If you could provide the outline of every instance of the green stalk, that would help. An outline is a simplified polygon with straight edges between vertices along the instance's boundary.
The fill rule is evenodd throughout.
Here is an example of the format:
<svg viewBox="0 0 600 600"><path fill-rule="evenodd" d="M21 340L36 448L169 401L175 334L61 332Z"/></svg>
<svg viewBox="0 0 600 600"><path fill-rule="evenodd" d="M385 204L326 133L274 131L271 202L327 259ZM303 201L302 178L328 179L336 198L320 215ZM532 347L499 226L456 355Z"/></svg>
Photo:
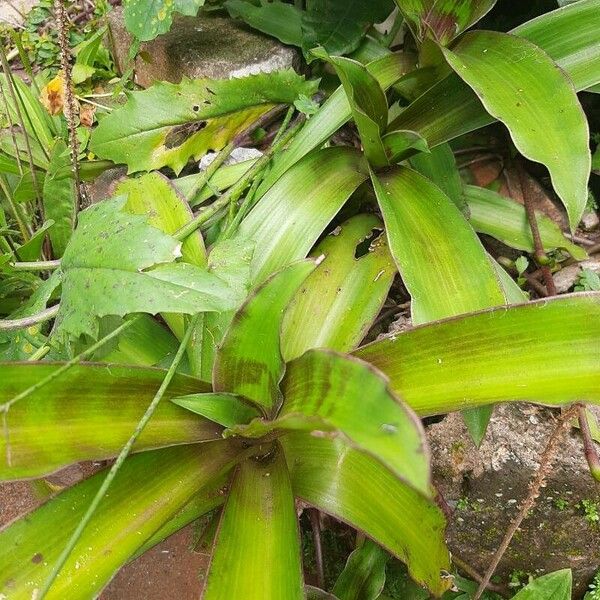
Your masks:
<svg viewBox="0 0 600 600"><path fill-rule="evenodd" d="M287 144L296 134L304 123L300 122L289 130L279 141L268 149L229 190L193 219L172 235L181 242L193 233L220 211L228 206L230 202L236 202L255 176L258 173L269 163L273 155Z"/></svg>
<svg viewBox="0 0 600 600"><path fill-rule="evenodd" d="M12 331L26 328L48 321L56 316L59 310L59 305L57 305L46 309L32 316L9 320L0 320L0 331Z"/></svg>
<svg viewBox="0 0 600 600"><path fill-rule="evenodd" d="M28 241L31 237L33 232L31 228L24 218L24 216L21 212L20 208L15 202L12 193L4 176L0 176L0 188L3 192L11 209L14 217L17 222L20 231L24 241Z"/></svg>
<svg viewBox="0 0 600 600"><path fill-rule="evenodd" d="M134 444L152 417L172 379L182 359L192 333L198 321L199 315L195 315L191 321L181 342L176 355L158 391L129 439L122 449L95 496L54 566L48 578L41 589L38 598L42 600L49 590L94 514L98 506L104 497L122 465L128 456Z"/></svg>
<svg viewBox="0 0 600 600"><path fill-rule="evenodd" d="M60 260L56 260L44 261L40 261L18 262L10 263L10 267L15 270L22 271L29 271L33 272L42 271L54 271L60 267Z"/></svg>

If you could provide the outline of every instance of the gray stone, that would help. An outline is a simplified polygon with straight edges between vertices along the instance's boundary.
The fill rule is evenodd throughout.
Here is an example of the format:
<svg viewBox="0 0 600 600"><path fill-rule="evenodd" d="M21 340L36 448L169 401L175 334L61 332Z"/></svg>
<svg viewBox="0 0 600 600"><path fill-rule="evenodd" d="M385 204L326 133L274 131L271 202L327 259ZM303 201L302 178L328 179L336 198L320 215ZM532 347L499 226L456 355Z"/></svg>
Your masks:
<svg viewBox="0 0 600 600"><path fill-rule="evenodd" d="M226 166L240 163L248 160L260 158L263 154L262 152L254 148L239 147L234 149L228 158L222 163ZM218 155L216 152L208 152L199 161L199 171L205 171L211 163L215 160Z"/></svg>
<svg viewBox="0 0 600 600"><path fill-rule="evenodd" d="M4 23L12 27L18 27L23 24L25 15L37 4L37 0L0 0L0 24Z"/></svg>
<svg viewBox="0 0 600 600"><path fill-rule="evenodd" d="M596 211L590 211L583 214L581 224L586 231L592 231L597 229L600 225L600 219Z"/></svg>
<svg viewBox="0 0 600 600"><path fill-rule="evenodd" d="M575 284L577 282L582 269L588 269L600 275L600 262L596 256L577 264L570 265L562 269L554 274L553 277L556 287L557 293L564 293L570 290Z"/></svg>
<svg viewBox="0 0 600 600"><path fill-rule="evenodd" d="M300 56L297 50L259 33L232 19L202 13L197 17L176 16L170 32L142 45L140 54L135 62L135 82L145 88L160 80L178 83L185 77L198 78L224 79L292 67L299 68ZM126 68L128 53L133 39L124 27L122 9L114 8L109 15L110 35L117 67L122 71Z"/></svg>
<svg viewBox="0 0 600 600"><path fill-rule="evenodd" d="M433 460L434 480L448 503L456 508L448 529L449 545L455 555L482 573L486 570L521 502L527 496L529 483L539 465L538 460L556 424L556 411L530 405L503 405L497 407L480 450L474 448L459 413L451 414L427 429ZM582 500L600 509L600 486L589 474L579 433L573 428L564 439L546 486L542 490L535 507L523 522L501 562L497 571L505 584L513 571L523 571L536 575L564 568L573 568L575 597L580 597L600 565L600 525L583 509Z"/></svg>

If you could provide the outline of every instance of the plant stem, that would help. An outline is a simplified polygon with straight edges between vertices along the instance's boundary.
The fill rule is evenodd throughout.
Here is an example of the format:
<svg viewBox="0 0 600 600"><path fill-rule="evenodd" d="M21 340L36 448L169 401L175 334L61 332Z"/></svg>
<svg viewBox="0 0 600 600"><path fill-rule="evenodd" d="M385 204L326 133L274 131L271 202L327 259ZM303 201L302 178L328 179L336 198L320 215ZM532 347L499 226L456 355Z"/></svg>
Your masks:
<svg viewBox="0 0 600 600"><path fill-rule="evenodd" d="M596 481L600 481L600 461L593 437L592 436L587 416L587 408L583 405L579 405L578 419L584 445L585 456L588 463L589 469L592 476Z"/></svg>
<svg viewBox="0 0 600 600"><path fill-rule="evenodd" d="M17 319L5 320L0 320L0 331L11 331L23 329L45 322L55 317L59 309L59 305L57 305L46 309L34 315Z"/></svg>
<svg viewBox="0 0 600 600"><path fill-rule="evenodd" d="M325 585L325 578L323 554L321 535L321 528L320 515L318 509L310 508L307 510L311 525L315 550L316 571L317 581L317 587L324 589Z"/></svg>
<svg viewBox="0 0 600 600"><path fill-rule="evenodd" d="M167 389L184 355L188 342L200 315L196 315L191 321L180 344L176 355L151 403L137 425L129 439L123 447L100 487L57 561L54 565L50 574L40 591L38 598L42 600L49 590L80 538L124 462L129 455L134 444L152 417Z"/></svg>
<svg viewBox="0 0 600 600"><path fill-rule="evenodd" d="M60 56L61 68L64 74L65 96L64 113L68 126L72 168L75 181L76 194L75 215L79 211L81 204L81 184L79 168L79 142L77 136L75 121L76 115L76 107L73 87L72 76L71 62L69 58L69 46L67 38L68 33L67 20L67 16L63 0L54 0L58 29L58 41L60 49Z"/></svg>
<svg viewBox="0 0 600 600"><path fill-rule="evenodd" d="M22 213L20 208L14 200L13 196L7 181L6 180L3 175L0 175L0 188L4 194L19 228L24 241L28 241L31 237L33 233L29 224Z"/></svg>
<svg viewBox="0 0 600 600"><path fill-rule="evenodd" d="M542 272L548 295L553 297L557 293L556 288L550 267L548 265L548 258L544 250L535 212L535 208L532 202L532 191L529 179L522 164L517 163L517 167L524 205L531 231L534 244L534 256Z"/></svg>
<svg viewBox="0 0 600 600"><path fill-rule="evenodd" d="M208 207L176 232L172 235L177 239L181 241L185 239L220 211L228 206L230 202L236 202L257 173L261 171L269 162L274 154L291 140L303 124L302 120L287 132L279 141L277 145L271 146L245 173L231 188Z"/></svg>
<svg viewBox="0 0 600 600"><path fill-rule="evenodd" d="M52 271L57 269L60 267L61 261L57 259L58 260L44 261L40 261L18 262L10 263L10 267L15 270L22 271L30 271L34 272L41 271Z"/></svg>
<svg viewBox="0 0 600 600"><path fill-rule="evenodd" d="M540 460L539 466L535 476L529 485L528 495L522 504L516 517L510 525L499 547L494 555L473 599L479 600L489 583L496 569L520 525L534 505L544 484L546 479L550 472L562 439L570 425L571 419L578 414L579 405L573 405L559 417L558 423L550 436Z"/></svg>

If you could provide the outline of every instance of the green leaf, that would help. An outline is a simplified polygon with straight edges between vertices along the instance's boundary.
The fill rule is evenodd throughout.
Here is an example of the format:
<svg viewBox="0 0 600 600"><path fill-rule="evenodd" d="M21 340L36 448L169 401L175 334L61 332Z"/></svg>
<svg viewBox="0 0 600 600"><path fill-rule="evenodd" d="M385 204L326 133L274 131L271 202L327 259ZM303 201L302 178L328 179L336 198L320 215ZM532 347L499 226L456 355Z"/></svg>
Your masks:
<svg viewBox="0 0 600 600"><path fill-rule="evenodd" d="M476 231L492 236L510 247L531 253L535 250L530 227L524 207L520 204L491 190L474 186L465 186L465 193L470 213L470 222ZM587 252L566 238L556 223L540 211L536 211L536 218L542 241L544 250L551 251L560 248L566 250L577 260L583 260L587 259Z"/></svg>
<svg viewBox="0 0 600 600"><path fill-rule="evenodd" d="M426 140L418 133L412 131L402 130L396 130L388 133L383 136L382 140L389 163L397 163L407 155L410 155L415 150L421 153L429 153L430 151Z"/></svg>
<svg viewBox="0 0 600 600"><path fill-rule="evenodd" d="M124 14L125 24L129 32L142 41L149 41L170 30L173 18L173 13L177 11L190 16L195 16L199 8L204 5L204 0L124 0Z"/></svg>
<svg viewBox="0 0 600 600"><path fill-rule="evenodd" d="M0 480L11 480L38 476L50 473L66 465L84 460L105 459L116 455L125 443L160 385L165 374L160 370L115 366L80 365L72 368L60 378L12 406L5 417L7 435L0 436ZM219 439L220 428L166 401L159 405L153 418L138 440L134 450L140 451L172 445ZM61 367L61 363L3 363L0 381L0 404L8 401L21 392ZM166 394L167 399L189 393L209 390L209 385L184 376L176 376Z"/></svg>
<svg viewBox="0 0 600 600"><path fill-rule="evenodd" d="M466 426L473 441L477 447L479 447L485 436L489 422L492 416L494 407L492 406L484 406L462 411L462 416Z"/></svg>
<svg viewBox="0 0 600 600"><path fill-rule="evenodd" d="M453 202L464 214L469 214L464 195L464 189L456 163L455 157L449 144L440 144L428 153L418 153L411 157L410 164L414 169L426 177L438 186Z"/></svg>
<svg viewBox="0 0 600 600"><path fill-rule="evenodd" d="M57 321L58 330L76 337L84 333L96 338L98 329L97 318L108 315L123 316L128 313L145 312L155 314L159 312L181 312L189 314L205 311L218 311L231 309L236 301L233 292L222 280L203 269L186 263L172 263L179 254L180 242L145 223L147 218L122 212L126 199L121 197L94 205L79 215L79 223L64 254L61 265L63 291ZM144 270L155 265L159 265L150 271Z"/></svg>
<svg viewBox="0 0 600 600"><path fill-rule="evenodd" d="M294 261L303 258L307 255L326 227L351 195L367 177L366 165L360 153L351 148L335 147L317 151L306 157L272 186L242 222L234 242L251 241L256 245L251 267L251 282L260 283L273 273Z"/></svg>
<svg viewBox="0 0 600 600"><path fill-rule="evenodd" d="M522 305L496 308L415 328L407 332L383 339L361 348L354 354L384 372L390 379L390 387L421 416L448 412L492 404L496 402L521 401L552 405L559 405L577 401L600 404L600 361L598 353L598 340L600 336L600 293L581 293Z"/></svg>
<svg viewBox="0 0 600 600"><path fill-rule="evenodd" d="M280 157L275 159L271 170L259 188L259 195L269 190L277 179L307 154L324 143L341 127L351 118L352 112L343 87L341 85L327 100L296 136ZM373 61L365 67L376 78L382 88L386 90L399 80L402 76L414 68L414 61L402 53L394 53Z"/></svg>
<svg viewBox="0 0 600 600"><path fill-rule="evenodd" d="M400 481L379 463L368 456L351 448L341 440L330 439L303 433L294 433L281 438L290 471L294 494L302 500L360 530L407 564L411 575L416 581L428 587L435 595L439 595L450 586L450 579L442 577L442 572L449 570L449 556L444 541L445 522L443 515L434 502Z"/></svg>
<svg viewBox="0 0 600 600"><path fill-rule="evenodd" d="M102 45L102 41L107 32L107 27L100 27L92 36L81 43L74 49L76 56L75 64L73 65L72 78L74 84L80 84L93 76L96 73L95 64L98 53Z"/></svg>
<svg viewBox="0 0 600 600"><path fill-rule="evenodd" d="M567 74L578 92L600 82L600 48L597 42L597 32L600 28L600 0L581 0L564 8L543 15L515 29L513 33L527 39L542 48ZM390 129L404 129L418 132L426 139L431 147L492 123L494 119L488 115L474 92L454 73L436 84L404 110L390 125Z"/></svg>
<svg viewBox="0 0 600 600"><path fill-rule="evenodd" d="M244 130L262 114L280 103L293 104L300 94L310 96L317 90L317 82L306 81L291 69L225 80L187 79L178 84L159 82L147 90L131 93L126 105L105 116L92 134L90 150L101 157L110 159L114 162L127 164L129 172L158 169L168 165L178 174L192 156L196 159L209 150L219 150L238 133Z"/></svg>
<svg viewBox="0 0 600 600"><path fill-rule="evenodd" d="M14 76L11 79L14 85L25 127L25 131L33 148L39 153L44 150L48 153L52 146L57 132L55 124L50 116L29 87L20 77ZM0 83L6 95L10 116L10 123L19 124L20 120L14 103L10 94L7 80L5 74L0 74ZM5 108L2 102L0 111L5 114ZM28 159L24 155L25 162Z"/></svg>
<svg viewBox="0 0 600 600"><path fill-rule="evenodd" d="M342 57L329 57L322 49L312 50L312 54L332 64L342 84L352 111L353 118L357 126L366 157L373 166L379 168L390 164L382 139L388 120L388 112L387 99L383 90L374 76L370 74L366 67L357 61Z"/></svg>
<svg viewBox="0 0 600 600"><path fill-rule="evenodd" d="M124 195L128 197L124 208L129 213L146 216L148 224L170 235L174 234L193 218L193 214L185 199L180 196L166 177L159 173L149 173L137 178L129 178L118 184L114 195ZM204 268L207 264L206 251L201 233L195 232L186 238L181 247L181 256L184 261Z"/></svg>
<svg viewBox="0 0 600 600"><path fill-rule="evenodd" d="M77 195L75 182L70 171L65 172L64 167L71 164L70 153L64 140L58 139L52 147L50 161L43 187L43 198L44 214L46 218L52 219L55 223L49 234L52 245L53 255L58 258L63 255L72 234L75 223L77 204Z"/></svg>
<svg viewBox="0 0 600 600"><path fill-rule="evenodd" d="M416 38L421 41L430 36L445 46L455 38L478 21L490 11L496 2L495 0L395 0L412 30Z"/></svg>
<svg viewBox="0 0 600 600"><path fill-rule="evenodd" d="M300 540L294 499L288 471L281 448L277 445L273 447L272 452L259 460L249 459L241 463L233 479L232 486L223 511L205 585L203 600L230 600L236 598L251 600L304 600L303 582L300 552Z"/></svg>
<svg viewBox="0 0 600 600"><path fill-rule="evenodd" d="M200 415L208 419L225 427L232 427L238 424L246 423L256 417L260 414L258 410L240 396L234 394L220 393L205 393L203 394L194 394L172 398L171 401L187 410Z"/></svg>
<svg viewBox="0 0 600 600"><path fill-rule="evenodd" d="M590 171L589 133L586 119L571 81L541 49L525 39L503 33L478 31L465 34L451 50L443 49L446 60L459 76L474 90L489 113L506 125L517 148L526 157L548 167L554 188L566 207L572 230L576 227L584 211L587 199L587 183ZM552 96L548 96L548 90L552 90Z"/></svg>
<svg viewBox="0 0 600 600"><path fill-rule="evenodd" d="M201 447L191 445L142 453L128 458L114 480L110 492L103 500L46 597L50 600L64 599L85 600L96 596L122 565L166 522L196 494L232 468L236 461L237 449L222 440ZM101 472L56 496L34 512L15 522L0 533L0 591L14 598L31 598L45 581L73 531L105 477L105 472ZM161 476L148 476L159 472Z"/></svg>
<svg viewBox="0 0 600 600"><path fill-rule="evenodd" d="M338 578L333 589L334 595L341 600L377 600L380 596L386 581L386 566L390 555L379 546L367 538L349 557L343 571Z"/></svg>
<svg viewBox="0 0 600 600"><path fill-rule="evenodd" d="M414 323L418 324L505 303L505 298L495 272L481 243L461 212L441 190L417 172L402 166L398 166L372 178L377 197L384 219L391 252L412 299L411 309Z"/></svg>
<svg viewBox="0 0 600 600"><path fill-rule="evenodd" d="M283 43L302 47L302 12L296 6L276 0L258 5L253 4L244 0L226 0L224 4L232 17L242 19L253 28L276 38Z"/></svg>
<svg viewBox="0 0 600 600"><path fill-rule="evenodd" d="M304 48L308 50L318 46L323 46L329 54L347 54L355 50L370 25L384 21L393 9L393 0L371 0L367 2L360 0L308 0L302 22L304 37Z"/></svg>
<svg viewBox="0 0 600 600"><path fill-rule="evenodd" d="M362 214L351 218L338 227L315 248L310 256L323 258L313 273L309 275L287 309L282 328L282 352L286 362L298 357L311 348L326 347L342 352L347 352L357 347L380 312L396 273L396 269L388 248L380 220L373 215Z"/></svg>
<svg viewBox="0 0 600 600"><path fill-rule="evenodd" d="M272 277L259 288L236 314L217 353L213 373L213 387L216 392L232 392L243 396L269 410L280 405L279 383L284 372L285 365L281 355L280 344L281 325L285 309L302 283L315 267L314 261L302 261L289 266Z"/></svg>
<svg viewBox="0 0 600 600"><path fill-rule="evenodd" d="M572 578L572 574L570 569L563 569L540 577L536 579L521 590L514 596L514 600L571 600Z"/></svg>
<svg viewBox="0 0 600 600"><path fill-rule="evenodd" d="M231 428L234 433L248 437L261 437L274 430L303 431L309 432L326 431L338 436L352 447L372 457L383 465L399 479L427 496L431 494L429 459L420 422L387 387L385 379L367 364L328 350L309 350L303 356L288 364L282 387L284 401L277 419L271 421L255 420L248 425Z"/></svg>
<svg viewBox="0 0 600 600"><path fill-rule="evenodd" d="M55 224L53 220L49 220L42 225L27 242L17 248L16 253L20 261L35 261L40 260L45 239L48 232Z"/></svg>

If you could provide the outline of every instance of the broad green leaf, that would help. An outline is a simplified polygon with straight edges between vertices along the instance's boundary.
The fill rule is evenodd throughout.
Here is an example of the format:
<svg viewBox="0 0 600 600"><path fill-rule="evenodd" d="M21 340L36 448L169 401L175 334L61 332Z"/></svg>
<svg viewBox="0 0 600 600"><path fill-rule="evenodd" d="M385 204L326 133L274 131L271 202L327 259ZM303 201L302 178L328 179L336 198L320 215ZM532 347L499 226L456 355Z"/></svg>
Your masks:
<svg viewBox="0 0 600 600"><path fill-rule="evenodd" d="M208 150L219 150L235 135L246 128L262 114L280 103L292 104L300 94L311 96L316 90L318 82L306 81L292 69L225 80L187 79L178 84L160 82L146 90L132 93L124 107L115 110L104 118L92 134L90 149L100 157L127 164L129 172L157 169L168 165L178 174L191 156L198 158Z"/></svg>
<svg viewBox="0 0 600 600"><path fill-rule="evenodd" d="M479 239L456 205L436 186L417 172L399 165L379 175L372 174L373 184L384 219L391 252L412 300L411 309L414 323L418 324L505 303L505 298L495 272Z"/></svg>
<svg viewBox="0 0 600 600"><path fill-rule="evenodd" d="M44 150L48 153L53 144L57 129L53 120L26 83L19 76L12 76L12 81L15 87L15 94L18 100L21 113L25 126L25 131L29 138L30 144L40 152ZM8 102L10 122L16 125L21 123L9 90L5 74L0 74L0 83ZM2 102L0 112L5 113L5 108Z"/></svg>
<svg viewBox="0 0 600 600"><path fill-rule="evenodd" d="M427 37L431 37L445 46L459 35L478 21L490 11L497 0L396 0L396 3L405 17L415 36L418 40L422 41Z"/></svg>
<svg viewBox="0 0 600 600"><path fill-rule="evenodd" d="M374 76L360 62L344 57L331 57L320 49L311 51L314 55L325 60L333 65L345 91L352 113L353 118L358 130L365 154L370 164L377 168L389 165L389 160L382 139L388 120L388 112L387 99L383 90Z"/></svg>
<svg viewBox="0 0 600 600"><path fill-rule="evenodd" d="M529 297L518 285L514 279L510 275L497 261L490 256L490 260L499 280L508 304L520 304L528 301Z"/></svg>
<svg viewBox="0 0 600 600"><path fill-rule="evenodd" d="M446 60L459 76L474 90L489 113L506 125L517 148L527 158L544 164L549 170L554 188L566 207L572 230L576 227L583 213L587 199L587 186L590 170L589 132L586 119L571 81L541 49L525 39L497 32L478 31L465 34L451 50L443 49ZM548 97L548 90L552 90L552 95Z"/></svg>
<svg viewBox="0 0 600 600"><path fill-rule="evenodd" d="M73 231L77 208L77 198L76 185L71 172L64 173L64 167L71 164L70 153L65 142L59 138L51 149L51 156L48 170L44 179L43 192L44 217L54 220L54 225L49 234L52 245L53 254L57 259L63 255Z"/></svg>
<svg viewBox="0 0 600 600"><path fill-rule="evenodd" d="M306 50L322 45L328 53L337 55L349 53L356 49L369 26L384 21L393 9L393 0L371 0L367 2L360 0L308 0L302 21L302 26L304 37L304 46Z"/></svg>
<svg viewBox="0 0 600 600"><path fill-rule="evenodd" d="M143 453L128 458L114 480L110 492L103 500L46 597L49 600L87 600L96 596L117 571L161 526L190 501L192 497L232 468L236 461L237 448L222 440L201 447L191 445ZM101 472L56 496L34 512L15 522L0 533L0 592L16 600L30 600L45 581L58 557L107 473Z"/></svg>
<svg viewBox="0 0 600 600"><path fill-rule="evenodd" d="M28 241L16 249L16 254L21 261L35 261L40 260L42 253L43 245L48 232L55 224L53 220L48 220L40 227Z"/></svg>
<svg viewBox="0 0 600 600"><path fill-rule="evenodd" d="M370 456L382 464L400 480L420 491L425 496L430 496L431 490L429 459L420 422L387 387L386 381L367 364L328 350L309 350L303 356L288 364L285 377L282 383L283 403L278 417L272 422L257 419L246 426L242 425L232 428L233 433L248 437L261 437L274 430L303 431L309 432L325 431L338 436L352 447Z"/></svg>
<svg viewBox="0 0 600 600"><path fill-rule="evenodd" d="M569 76L578 91L589 88L600 82L600 47L597 42L597 32L600 25L600 0L580 0L567 6L542 15L515 28L512 33L527 39L543 49Z"/></svg>
<svg viewBox="0 0 600 600"><path fill-rule="evenodd" d="M462 416L466 427L473 441L478 448L481 445L486 433L488 425L493 413L494 408L492 404L491 406L484 406L471 409L462 410Z"/></svg>
<svg viewBox="0 0 600 600"><path fill-rule="evenodd" d="M553 11L520 26L511 32L540 46L567 74L578 92L600 82L600 47L597 42L597 32L600 28L600 0L582 0L566 7ZM453 74L436 84L408 107L390 124L390 128L411 130L419 133L426 139L431 147L492 123L494 119L486 113L485 109L476 95L457 75Z"/></svg>
<svg viewBox="0 0 600 600"><path fill-rule="evenodd" d="M95 63L104 38L107 33L107 26L99 28L93 35L79 44L73 49L76 55L76 59L72 71L72 79L74 84L80 84L93 76L96 72Z"/></svg>
<svg viewBox="0 0 600 600"><path fill-rule="evenodd" d="M407 155L417 151L421 153L429 153L430 151L426 140L419 134L415 132L402 130L391 131L383 136L382 140L385 151L390 163L397 163Z"/></svg>
<svg viewBox="0 0 600 600"><path fill-rule="evenodd" d="M489 235L501 241L511 247L533 253L534 247L531 230L524 207L520 204L491 190L475 186L465 186L465 193L470 214L470 222L476 231ZM587 252L566 238L556 223L540 211L536 211L536 218L542 241L544 250L549 251L559 248L566 250L577 260L583 260L587 258Z"/></svg>
<svg viewBox="0 0 600 600"><path fill-rule="evenodd" d="M286 362L298 357L310 348L327 347L344 353L356 348L379 313L388 293L396 273L396 269L383 234L381 221L373 215L364 214L353 217L338 227L319 244L311 254L314 258L322 256L322 260L313 273L307 278L287 309L282 328L282 353ZM379 236L371 241L372 234Z"/></svg>
<svg viewBox="0 0 600 600"><path fill-rule="evenodd" d="M160 370L118 366L81 365L72 368L60 378L12 406L5 417L7 435L0 436L0 480L28 478L50 473L65 465L86 460L109 458L116 455L125 443L159 387L165 374ZM220 438L220 428L164 400L159 406L153 418L136 443L135 451L216 439ZM61 367L61 363L0 363L0 405ZM188 393L208 390L208 385L184 376L177 376L167 391L165 400Z"/></svg>
<svg viewBox="0 0 600 600"><path fill-rule="evenodd" d="M291 167L311 151L321 146L341 127L351 118L352 113L347 97L341 85L328 99L297 135L280 157L275 159L271 170L259 188L259 194L263 194ZM378 59L367 65L367 69L377 80L383 89L387 90L405 74L411 71L414 67L414 60L406 54L394 53Z"/></svg>
<svg viewBox="0 0 600 600"><path fill-rule="evenodd" d="M283 453L279 445L274 445L271 453L259 459L248 459L240 464L234 477L221 519L202 598L206 600L230 600L236 598L251 600L300 600L304 599L299 534L295 504L288 470Z"/></svg>
<svg viewBox="0 0 600 600"><path fill-rule="evenodd" d="M514 596L514 600L571 600L572 580L572 574L570 569L563 569L540 577L536 579L521 590Z"/></svg>
<svg viewBox="0 0 600 600"><path fill-rule="evenodd" d="M600 404L600 360L599 356L600 322L600 293L580 293L515 306L501 307L422 326L370 344L353 353L380 370L390 378L390 387L419 415L431 415L507 401L522 401L550 405L559 405L577 401Z"/></svg>
<svg viewBox="0 0 600 600"><path fill-rule="evenodd" d="M218 350L213 372L213 387L215 392L232 392L243 396L269 410L277 407L280 403L279 383L283 375L285 366L280 348L281 326L285 309L302 283L315 267L315 261L303 261L291 265L276 274L266 282L253 294L236 314Z"/></svg>
<svg viewBox="0 0 600 600"><path fill-rule="evenodd" d="M202 394L194 394L172 398L172 402L192 412L200 415L216 423L225 427L232 427L239 424L246 423L260 415L259 410L241 397L234 394L222 393L204 393Z"/></svg>
<svg viewBox="0 0 600 600"><path fill-rule="evenodd" d="M463 186L456 163L455 157L449 144L440 144L428 153L418 153L411 157L410 161L411 167L426 177L438 186L453 202L463 213L468 214L468 209L465 199Z"/></svg>
<svg viewBox="0 0 600 600"><path fill-rule="evenodd" d="M179 345L174 335L162 324L148 315L141 315L133 324L117 337L115 347L102 357L103 362L127 365L128 364L140 366L157 366L164 364L174 357Z"/></svg>
<svg viewBox="0 0 600 600"><path fill-rule="evenodd" d="M276 0L266 3L255 5L245 0L226 0L224 4L232 17L242 19L252 27L271 36L275 37L285 44L302 46L302 12L296 6Z"/></svg>
<svg viewBox="0 0 600 600"><path fill-rule="evenodd" d="M382 548L367 538L349 557L343 571L338 578L332 591L339 600L377 600L380 596L386 581L386 566L390 555Z"/></svg>
<svg viewBox="0 0 600 600"><path fill-rule="evenodd" d="M79 223L61 261L62 286L63 290L57 324L60 331L76 337L84 333L95 337L98 329L97 318L108 315L123 316L128 313L143 312L155 314L159 312L181 312L189 314L205 311L218 311L232 309L235 299L232 290L221 279L201 268L185 263L172 263L180 252L180 242L148 225L145 217L124 213L123 209L126 199L121 197L94 205L79 215ZM144 270L155 265L159 265L150 271Z"/></svg>
<svg viewBox="0 0 600 600"><path fill-rule="evenodd" d="M204 0L124 0L124 20L128 31L141 41L149 41L170 30L174 12L179 12L193 17L204 4Z"/></svg>
<svg viewBox="0 0 600 600"><path fill-rule="evenodd" d="M245 239L254 242L255 249L251 267L251 279L253 283L260 283L273 273L292 262L306 256L327 226L355 190L367 177L366 165L361 154L352 148L336 147L317 151L306 157L272 186L241 223L237 236L231 240L238 244Z"/></svg>
<svg viewBox="0 0 600 600"><path fill-rule="evenodd" d="M304 433L294 433L281 438L290 471L294 494L302 500L360 530L407 564L411 575L416 581L428 587L435 595L439 595L450 586L450 580L442 574L449 570L449 555L444 543L445 523L443 515L434 502L400 481L370 457L351 448L341 440L318 437Z"/></svg>
<svg viewBox="0 0 600 600"><path fill-rule="evenodd" d="M146 216L148 224L170 235L174 234L193 218L193 214L187 202L176 191L167 178L159 173L147 173L138 178L127 179L118 184L114 195L127 196L127 201L124 207L126 211L134 214ZM206 251L201 233L195 232L186 238L181 247L181 256L184 261L204 268L207 264Z"/></svg>

